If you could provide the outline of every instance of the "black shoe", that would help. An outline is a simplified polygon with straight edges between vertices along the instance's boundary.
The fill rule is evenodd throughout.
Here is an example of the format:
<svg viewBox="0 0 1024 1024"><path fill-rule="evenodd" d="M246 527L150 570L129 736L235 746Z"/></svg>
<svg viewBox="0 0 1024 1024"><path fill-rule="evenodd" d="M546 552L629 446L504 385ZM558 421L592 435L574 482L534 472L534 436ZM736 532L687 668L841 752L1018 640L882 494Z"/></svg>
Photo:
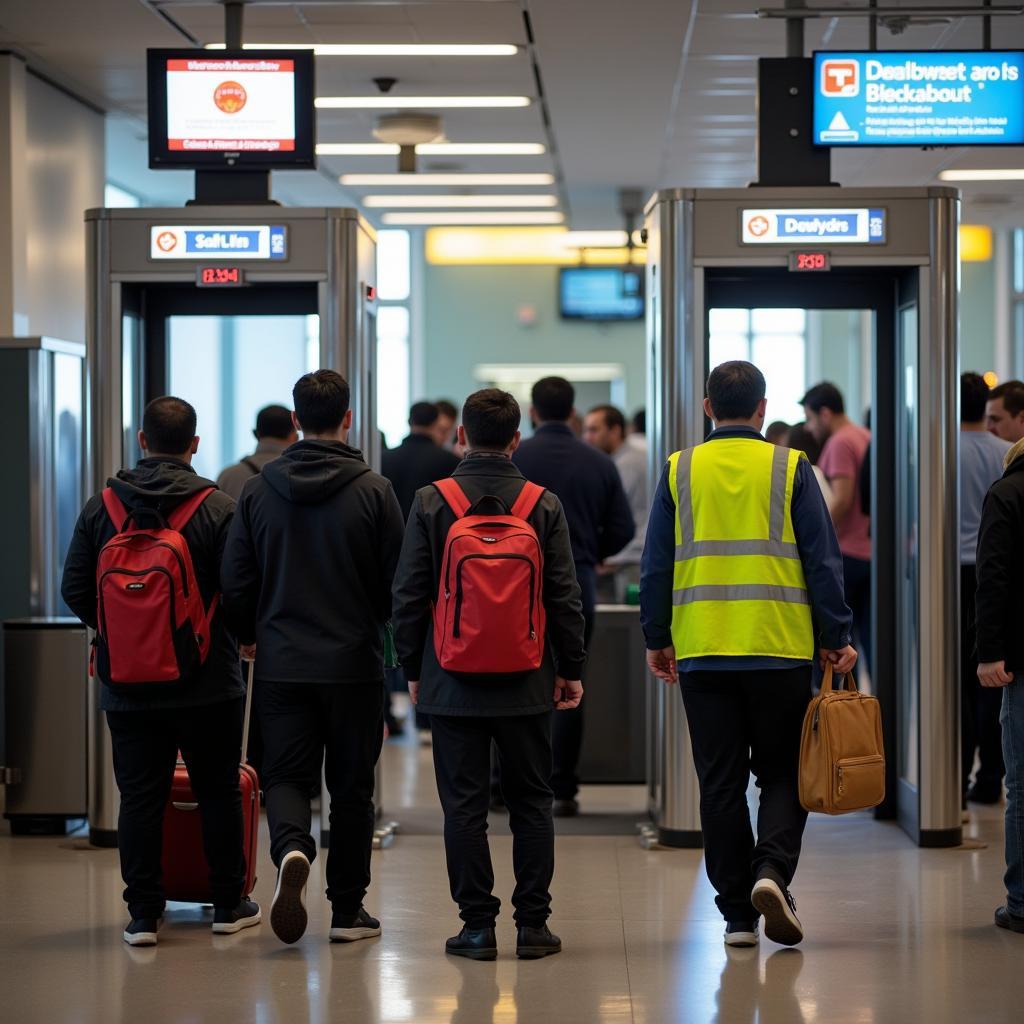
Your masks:
<svg viewBox="0 0 1024 1024"><path fill-rule="evenodd" d="M494 928L472 929L464 926L458 935L446 940L446 954L482 961L492 961L497 959L497 949L495 932Z"/></svg>
<svg viewBox="0 0 1024 1024"><path fill-rule="evenodd" d="M786 887L771 874L762 874L754 886L751 896L751 901L756 910L763 914L765 934L771 941L788 946L797 945L804 938L802 926L796 915L795 901Z"/></svg>
<svg viewBox="0 0 1024 1024"><path fill-rule="evenodd" d="M996 910L995 915L995 924L999 927L1022 934L1024 934L1024 916L1017 915L1010 912L1007 907L1003 906Z"/></svg>
<svg viewBox="0 0 1024 1024"><path fill-rule="evenodd" d="M299 940L306 930L308 918L305 902L305 891L310 869L310 862L301 851L293 850L287 853L280 863L276 890L273 898L270 919L273 931L281 941L290 944Z"/></svg>
<svg viewBox="0 0 1024 1024"><path fill-rule="evenodd" d="M124 941L131 946L155 946L157 942L157 932L162 923L162 918L150 919L132 919L123 932Z"/></svg>
<svg viewBox="0 0 1024 1024"><path fill-rule="evenodd" d="M507 807L503 797L500 791L492 791L489 804L490 811L497 813L503 813L507 811Z"/></svg>
<svg viewBox="0 0 1024 1024"><path fill-rule="evenodd" d="M579 810L579 802L575 799L554 799L552 807L553 818L565 818L578 816Z"/></svg>
<svg viewBox="0 0 1024 1024"><path fill-rule="evenodd" d="M243 929L260 924L262 919L260 908L257 903L244 897L237 906L231 909L215 908L212 930L214 934L233 934Z"/></svg>
<svg viewBox="0 0 1024 1024"><path fill-rule="evenodd" d="M743 921L741 922L727 922L724 937L724 941L727 946L739 948L748 948L758 946L758 927L755 922Z"/></svg>
<svg viewBox="0 0 1024 1024"><path fill-rule="evenodd" d="M404 722L400 720L390 713L385 713L385 723L389 738L400 737L404 735Z"/></svg>
<svg viewBox="0 0 1024 1024"><path fill-rule="evenodd" d="M562 946L560 938L551 933L547 925L537 927L520 926L518 930L517 943L517 958L525 960L534 960L562 952Z"/></svg>
<svg viewBox="0 0 1024 1024"><path fill-rule="evenodd" d="M999 804L1002 800L1002 786L994 787L983 785L976 783L969 788L966 798L968 802L983 805L994 805Z"/></svg>
<svg viewBox="0 0 1024 1024"><path fill-rule="evenodd" d="M380 921L370 916L365 909L361 906L355 914L344 914L337 911L333 911L329 938L331 942L352 942L381 935L381 926Z"/></svg>

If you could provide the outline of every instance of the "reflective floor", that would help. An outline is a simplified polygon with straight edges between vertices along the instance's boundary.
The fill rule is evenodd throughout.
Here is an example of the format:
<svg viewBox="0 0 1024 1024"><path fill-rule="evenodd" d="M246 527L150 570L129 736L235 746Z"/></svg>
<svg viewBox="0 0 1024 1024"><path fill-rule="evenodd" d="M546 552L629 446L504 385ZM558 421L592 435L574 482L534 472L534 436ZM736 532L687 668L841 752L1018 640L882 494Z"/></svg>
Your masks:
<svg viewBox="0 0 1024 1024"><path fill-rule="evenodd" d="M811 821L795 893L808 938L799 950L784 950L765 941L760 949L727 952L698 852L646 852L629 836L559 836L552 925L564 941L565 953L541 962L516 962L511 917L502 917L499 961L487 964L445 958L442 941L459 927L448 894L440 837L406 834L374 858L375 880L367 904L383 920L383 937L349 946L328 945L326 905L313 897L310 930L296 947L282 947L266 924L235 936L214 938L200 910L174 906L156 949L131 950L120 941L124 919L115 852L89 849L81 839L16 839L0 834L0 1020L14 1024L100 1022L215 1024L324 1021L486 1024L589 1024L593 1022L719 1022L723 1024L939 1024L1024 1021L1024 937L994 929L990 916L1002 897L1001 821L998 808L975 813L968 833L988 846L956 851L918 851L897 828L862 817ZM384 797L394 818L432 799L429 754L411 739L386 745ZM586 789L584 807L638 814L643 796L637 789ZM492 843L500 896L511 892L511 839L497 834ZM266 906L274 888L264 831L256 897ZM310 890L321 877L315 864Z"/></svg>

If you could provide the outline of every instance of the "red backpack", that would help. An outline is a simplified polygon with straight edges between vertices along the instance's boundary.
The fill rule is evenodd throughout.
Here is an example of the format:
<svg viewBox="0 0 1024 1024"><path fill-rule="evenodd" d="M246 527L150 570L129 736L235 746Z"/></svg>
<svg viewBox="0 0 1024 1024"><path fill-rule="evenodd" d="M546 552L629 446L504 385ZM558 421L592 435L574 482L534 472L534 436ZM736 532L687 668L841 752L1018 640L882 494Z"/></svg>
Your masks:
<svg viewBox="0 0 1024 1024"><path fill-rule="evenodd" d="M545 612L542 599L543 557L540 541L527 521L545 490L527 481L508 514L470 514L471 503L456 480L450 477L434 484L457 518L446 539L437 599L434 608L434 646L440 667L447 672L473 674L505 674L524 673L541 667L545 640Z"/></svg>
<svg viewBox="0 0 1024 1024"><path fill-rule="evenodd" d="M96 666L100 679L109 685L182 683L192 677L206 660L210 647L210 625L219 600L218 594L206 610L195 576L191 554L182 531L216 487L202 489L179 505L166 520L151 508L128 511L110 487L101 492L104 505L118 533L100 549L97 565L98 620ZM162 525L150 530L133 524L137 512L156 517Z"/></svg>

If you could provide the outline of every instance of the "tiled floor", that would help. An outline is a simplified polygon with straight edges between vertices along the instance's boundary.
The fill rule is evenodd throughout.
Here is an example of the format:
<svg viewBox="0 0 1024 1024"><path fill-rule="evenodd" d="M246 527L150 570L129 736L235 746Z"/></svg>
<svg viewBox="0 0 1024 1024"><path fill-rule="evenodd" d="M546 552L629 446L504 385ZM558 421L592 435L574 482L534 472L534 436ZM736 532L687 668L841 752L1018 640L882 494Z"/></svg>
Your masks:
<svg viewBox="0 0 1024 1024"><path fill-rule="evenodd" d="M808 938L798 951L765 944L758 950L725 952L717 915L697 852L646 852L629 836L560 836L552 925L566 944L563 955L537 962L516 962L511 919L502 918L497 964L446 959L442 941L458 927L448 894L440 837L407 835L374 857L375 882L367 903L384 921L383 937L345 947L326 943L327 911L319 895L319 863L313 867L311 927L296 947L282 947L266 924L233 937L213 938L200 910L175 907L156 950L130 950L119 938L124 919L115 852L89 849L81 840L0 838L0 1021L14 1024L309 1022L412 1022L416 1024L554 1024L708 1022L727 1024L987 1024L1024 1021L1024 938L994 929L990 914L1001 899L1001 825L998 810L977 814L970 831L989 846L969 851L920 851L896 828L861 817L812 821L795 890ZM428 752L395 740L386 749L384 797L392 814L433 799ZM640 812L638 790L587 790L587 806ZM510 839L499 835L492 842L500 896L511 892ZM264 834L256 897L267 905L274 886Z"/></svg>

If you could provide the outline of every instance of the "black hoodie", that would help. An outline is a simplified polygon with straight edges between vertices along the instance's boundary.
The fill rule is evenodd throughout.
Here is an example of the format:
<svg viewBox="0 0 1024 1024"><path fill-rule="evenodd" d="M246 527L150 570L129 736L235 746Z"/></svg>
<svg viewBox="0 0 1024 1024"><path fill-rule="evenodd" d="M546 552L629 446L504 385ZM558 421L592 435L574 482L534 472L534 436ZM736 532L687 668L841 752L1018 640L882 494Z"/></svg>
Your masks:
<svg viewBox="0 0 1024 1024"><path fill-rule="evenodd" d="M257 643L256 676L269 681L322 684L368 682L383 680L383 628L390 615L390 591L403 536L403 516L390 482L369 469L359 451L339 442L301 441L291 446L244 486L230 532L221 573L226 615L243 643Z"/></svg>
<svg viewBox="0 0 1024 1024"><path fill-rule="evenodd" d="M225 629L223 613L218 609L212 621L211 651L197 678L182 686L150 688L135 695L102 687L101 708L115 711L183 707L204 705L245 696L235 642ZM100 550L117 532L98 494L88 501L78 520L65 561L61 593L70 610L93 630L97 619L96 565ZM197 475L190 466L175 458L151 457L142 459L134 469L121 471L108 482L127 509L154 508L165 517L187 497L215 484ZM183 532L193 560L196 579L206 608L219 589L219 569L234 509L234 501L218 490L207 498ZM148 525L145 518L140 518L141 525Z"/></svg>

